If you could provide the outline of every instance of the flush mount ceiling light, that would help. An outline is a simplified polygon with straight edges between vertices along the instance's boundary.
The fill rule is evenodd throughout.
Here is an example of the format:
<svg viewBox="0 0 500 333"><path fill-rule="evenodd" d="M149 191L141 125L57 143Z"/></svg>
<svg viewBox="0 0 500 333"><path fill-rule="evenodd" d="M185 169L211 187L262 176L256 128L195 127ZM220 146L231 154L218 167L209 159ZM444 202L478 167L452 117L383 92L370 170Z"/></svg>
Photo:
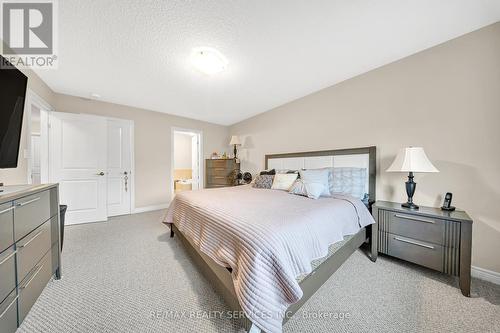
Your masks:
<svg viewBox="0 0 500 333"><path fill-rule="evenodd" d="M191 62L194 67L201 72L208 75L213 75L221 72L225 70L228 63L227 59L217 50L213 48L207 47L199 47L194 49L193 50L191 56Z"/></svg>

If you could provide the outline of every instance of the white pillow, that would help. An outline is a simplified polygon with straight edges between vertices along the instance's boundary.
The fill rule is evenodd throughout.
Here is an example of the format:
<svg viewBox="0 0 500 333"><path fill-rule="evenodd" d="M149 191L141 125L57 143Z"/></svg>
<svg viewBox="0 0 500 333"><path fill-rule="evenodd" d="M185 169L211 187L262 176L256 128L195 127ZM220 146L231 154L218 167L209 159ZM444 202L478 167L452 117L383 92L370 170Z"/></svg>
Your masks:
<svg viewBox="0 0 500 333"><path fill-rule="evenodd" d="M312 199L318 199L323 191L323 185L319 183L304 183L304 181L300 179L297 179L293 184L289 191L289 193L302 196L305 196Z"/></svg>
<svg viewBox="0 0 500 333"><path fill-rule="evenodd" d="M271 189L288 191L291 187L297 178L299 174L280 174L278 173L274 176L274 180Z"/></svg>
<svg viewBox="0 0 500 333"><path fill-rule="evenodd" d="M308 170L299 170L300 177L306 185L314 183L322 185L320 196L330 196L331 194L329 188L329 170L325 169L312 169ZM313 186L316 188L319 186L315 185Z"/></svg>

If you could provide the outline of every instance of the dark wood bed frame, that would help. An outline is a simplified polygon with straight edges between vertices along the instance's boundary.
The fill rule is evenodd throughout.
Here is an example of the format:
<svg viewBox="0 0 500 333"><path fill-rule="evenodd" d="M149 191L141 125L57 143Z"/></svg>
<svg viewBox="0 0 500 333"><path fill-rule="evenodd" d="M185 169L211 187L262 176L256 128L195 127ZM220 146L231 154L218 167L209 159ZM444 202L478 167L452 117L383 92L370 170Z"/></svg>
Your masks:
<svg viewBox="0 0 500 333"><path fill-rule="evenodd" d="M306 302L361 245L368 243L369 249L369 257L374 263L377 258L377 247L378 225L373 224L362 229L345 243L333 254L302 280L299 284L303 292L303 296L299 301L288 308L283 324L300 309L302 305ZM176 233L195 263L202 272L212 284L215 289L224 299L232 311L242 311L235 293L230 270L217 264L213 260L198 249L179 231L175 225L171 223L171 238ZM308 152L266 155L265 162L267 170L269 159L278 158L348 155L369 154L369 200L365 203L369 210L375 201L376 163L376 147L359 148L334 150ZM251 332L261 332L247 317L240 319L242 327Z"/></svg>

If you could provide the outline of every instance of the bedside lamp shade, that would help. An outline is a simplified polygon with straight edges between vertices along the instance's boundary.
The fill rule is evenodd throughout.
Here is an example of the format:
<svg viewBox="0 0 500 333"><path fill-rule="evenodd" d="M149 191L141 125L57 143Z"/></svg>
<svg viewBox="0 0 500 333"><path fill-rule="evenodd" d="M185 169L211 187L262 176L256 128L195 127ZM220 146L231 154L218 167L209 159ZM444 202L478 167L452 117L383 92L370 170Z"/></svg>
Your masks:
<svg viewBox="0 0 500 333"><path fill-rule="evenodd" d="M424 151L423 147L409 147L401 149L395 159L391 165L386 171L389 172L422 172L426 173L431 172L440 172L430 161Z"/></svg>
<svg viewBox="0 0 500 333"><path fill-rule="evenodd" d="M241 142L238 136L232 136L231 138L230 145L241 145Z"/></svg>
<svg viewBox="0 0 500 333"><path fill-rule="evenodd" d="M419 207L413 203L413 196L415 192L416 186L413 173L416 172L434 173L439 171L429 160L422 147L408 147L400 150L392 164L386 171L389 172L408 172L408 180L406 183L406 190L408 197L407 202L402 204L402 207L410 209L418 209Z"/></svg>

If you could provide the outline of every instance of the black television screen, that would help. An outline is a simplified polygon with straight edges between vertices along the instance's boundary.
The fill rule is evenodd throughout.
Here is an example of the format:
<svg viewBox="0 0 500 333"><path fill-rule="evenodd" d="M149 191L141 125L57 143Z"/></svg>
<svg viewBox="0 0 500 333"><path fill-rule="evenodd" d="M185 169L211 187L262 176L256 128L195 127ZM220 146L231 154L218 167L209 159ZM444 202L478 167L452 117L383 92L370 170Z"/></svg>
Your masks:
<svg viewBox="0 0 500 333"><path fill-rule="evenodd" d="M27 77L4 58L0 54L0 147L0 168L17 168L19 149L24 108L27 85Z"/></svg>

